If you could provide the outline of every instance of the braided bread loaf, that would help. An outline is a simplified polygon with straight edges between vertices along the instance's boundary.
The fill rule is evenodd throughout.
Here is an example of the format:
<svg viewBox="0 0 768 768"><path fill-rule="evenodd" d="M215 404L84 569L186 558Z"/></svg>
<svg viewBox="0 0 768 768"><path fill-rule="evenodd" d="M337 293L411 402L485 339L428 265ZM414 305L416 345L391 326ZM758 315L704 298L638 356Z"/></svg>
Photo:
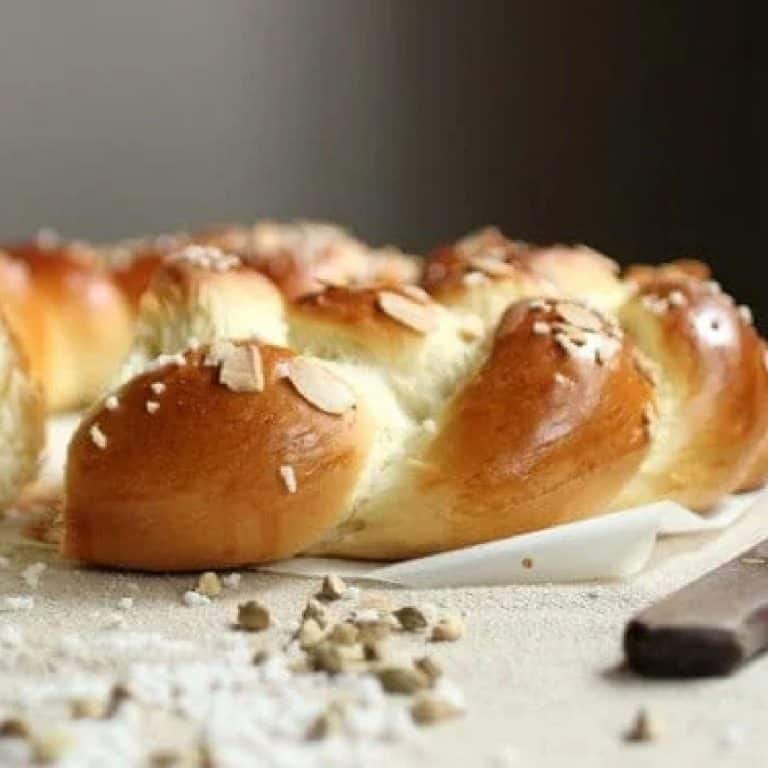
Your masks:
<svg viewBox="0 0 768 768"><path fill-rule="evenodd" d="M639 290L620 280L609 260L585 248L537 249L509 241L490 229L429 256L420 287L396 282L369 287L332 286L306 295L268 280L264 268L209 248L192 247L160 268L142 305L137 344L120 386L88 413L71 443L66 481L65 554L88 562L154 570L182 570L260 562L304 552L373 558L399 558L434 552L536 529L659 498L672 498L703 510L740 485L758 457L768 423L768 375L760 339L730 299L695 274L646 275Z"/></svg>

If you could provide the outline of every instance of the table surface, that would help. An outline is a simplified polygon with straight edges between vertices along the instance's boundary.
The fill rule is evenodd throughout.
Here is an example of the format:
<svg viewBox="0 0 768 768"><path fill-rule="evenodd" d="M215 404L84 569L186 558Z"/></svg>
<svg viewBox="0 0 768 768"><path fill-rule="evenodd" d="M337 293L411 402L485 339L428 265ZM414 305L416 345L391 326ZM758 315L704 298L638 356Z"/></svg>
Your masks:
<svg viewBox="0 0 768 768"><path fill-rule="evenodd" d="M403 766L536 766L540 768L595 766L695 765L699 768L724 765L757 766L768 751L768 730L763 726L768 705L768 659L758 659L730 678L687 682L645 681L622 669L621 638L624 624L636 611L768 536L768 500L764 499L724 533L670 539L661 542L644 573L621 583L430 590L419 592L383 587L398 604L430 602L440 609L464 612L468 631L461 641L433 647L448 676L463 689L468 704L465 717L422 730L380 748L383 764ZM317 584L300 578L243 571L240 587L199 608L186 607L179 597L196 583L194 576L153 576L78 569L57 559L54 552L9 539L6 525L5 542L0 532L0 552L11 560L0 572L0 595L33 594L36 605L29 611L0 614L0 630L11 625L23 632L23 648L12 654L0 650L0 713L9 706L7 693L20 683L73 676L88 670L113 678L135 658L131 649L110 649L110 659L61 660L60 638L75 635L87 641L97 635L121 596L134 594L134 607L125 613L125 632L156 632L166 638L188 641L202 659L229 632L238 601L255 596L267 602L283 626L295 617ZM658 736L652 743L630 744L621 737L640 707L646 707L658 724ZM33 591L19 578L22 568L41 560L49 565ZM127 592L128 582L135 582L134 593Z"/></svg>

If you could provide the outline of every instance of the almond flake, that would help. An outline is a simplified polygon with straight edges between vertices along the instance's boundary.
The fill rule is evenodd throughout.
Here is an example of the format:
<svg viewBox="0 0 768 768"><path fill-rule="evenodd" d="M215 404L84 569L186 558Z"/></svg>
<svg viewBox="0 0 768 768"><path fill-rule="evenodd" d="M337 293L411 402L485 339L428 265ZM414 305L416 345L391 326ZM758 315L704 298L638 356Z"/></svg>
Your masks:
<svg viewBox="0 0 768 768"><path fill-rule="evenodd" d="M296 357L290 361L288 371L288 378L299 394L308 402L323 412L334 415L340 415L355 406L355 398L353 393L347 385L338 377L320 365L305 358Z"/></svg>
<svg viewBox="0 0 768 768"><path fill-rule="evenodd" d="M398 291L406 296L421 304L429 304L431 301L431 296L422 288L420 286L408 284L399 286Z"/></svg>
<svg viewBox="0 0 768 768"><path fill-rule="evenodd" d="M584 330L595 331L602 331L602 323L598 315L591 311L577 304L568 302L558 302L555 306L555 310L561 319L573 326Z"/></svg>
<svg viewBox="0 0 768 768"><path fill-rule="evenodd" d="M399 294L388 291L380 291L377 297L377 303L380 309L392 319L413 330L425 334L434 329L437 323L437 316L433 308L413 301Z"/></svg>
<svg viewBox="0 0 768 768"><path fill-rule="evenodd" d="M288 493L292 494L297 492L297 481L294 468L290 465L281 465L279 468L279 473Z"/></svg>
<svg viewBox="0 0 768 768"><path fill-rule="evenodd" d="M492 277L507 277L514 273L514 269L509 265L499 259L486 255L484 256L476 256L468 259L468 263L472 268Z"/></svg>
<svg viewBox="0 0 768 768"><path fill-rule="evenodd" d="M250 345L233 346L223 358L219 375L219 381L234 392L262 392L264 388L264 375L261 356L258 346Z"/></svg>

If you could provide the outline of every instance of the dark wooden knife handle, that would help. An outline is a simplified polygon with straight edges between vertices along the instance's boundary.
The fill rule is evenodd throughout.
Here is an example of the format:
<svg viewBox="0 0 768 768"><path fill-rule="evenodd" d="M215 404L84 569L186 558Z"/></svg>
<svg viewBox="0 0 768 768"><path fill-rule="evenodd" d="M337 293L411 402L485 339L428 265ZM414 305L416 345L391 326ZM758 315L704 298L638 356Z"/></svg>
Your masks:
<svg viewBox="0 0 768 768"><path fill-rule="evenodd" d="M627 626L624 637L624 650L630 668L642 675L657 677L690 677L727 675L745 661L768 647L768 539L640 613Z"/></svg>

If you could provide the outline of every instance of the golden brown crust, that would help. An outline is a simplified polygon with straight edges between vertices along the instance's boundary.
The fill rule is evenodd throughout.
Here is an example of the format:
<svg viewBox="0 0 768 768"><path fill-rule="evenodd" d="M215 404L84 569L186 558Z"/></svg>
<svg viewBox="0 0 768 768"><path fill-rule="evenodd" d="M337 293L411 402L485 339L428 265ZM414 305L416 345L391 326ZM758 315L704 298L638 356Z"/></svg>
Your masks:
<svg viewBox="0 0 768 768"><path fill-rule="evenodd" d="M135 378L117 394L118 404L114 411L102 405L83 421L70 446L66 482L66 533L63 547L65 555L91 563L152 570L193 570L208 567L229 567L285 557L307 548L333 523L349 497L367 450L369 418L363 403L338 416L324 412L299 395L281 368L295 356L286 349L261 345L259 349L265 381L263 392L235 392L219 382L219 367L201 365L208 350L186 354L187 365L169 365ZM296 481L295 492L291 492L280 468L288 466ZM96 424L106 440L105 448L98 447L90 434ZM150 386L160 381L166 389L157 396ZM147 413L147 401L160 403L155 413Z"/></svg>
<svg viewBox="0 0 768 768"><path fill-rule="evenodd" d="M615 329L603 320L597 333L583 333L584 345L555 329L564 322L555 308L531 309L529 303L511 307L499 327L489 360L450 407L449 416L425 460L440 466L443 478L450 478L454 496L451 545L484 541L579 519L600 512L640 465L650 443L646 413L652 396L650 385L635 369L631 344L617 339ZM533 324L546 322L553 331L536 335Z"/></svg>
<svg viewBox="0 0 768 768"><path fill-rule="evenodd" d="M623 491L617 502L618 507L666 498L677 501L696 510L706 510L737 488L747 466L753 461L768 426L768 385L760 340L749 322L717 284L680 276L659 278L642 286L635 297L624 308L620 317L624 326L636 339L641 349L653 360L660 375L659 388L660 418L654 451L636 479Z"/></svg>
<svg viewBox="0 0 768 768"><path fill-rule="evenodd" d="M43 385L48 409L53 412L79 407L95 398L116 370L128 349L132 334L132 323L127 303L95 250L81 244L53 244L30 242L5 248L6 258L0 259L0 301L6 309L9 320L29 357L32 374Z"/></svg>

